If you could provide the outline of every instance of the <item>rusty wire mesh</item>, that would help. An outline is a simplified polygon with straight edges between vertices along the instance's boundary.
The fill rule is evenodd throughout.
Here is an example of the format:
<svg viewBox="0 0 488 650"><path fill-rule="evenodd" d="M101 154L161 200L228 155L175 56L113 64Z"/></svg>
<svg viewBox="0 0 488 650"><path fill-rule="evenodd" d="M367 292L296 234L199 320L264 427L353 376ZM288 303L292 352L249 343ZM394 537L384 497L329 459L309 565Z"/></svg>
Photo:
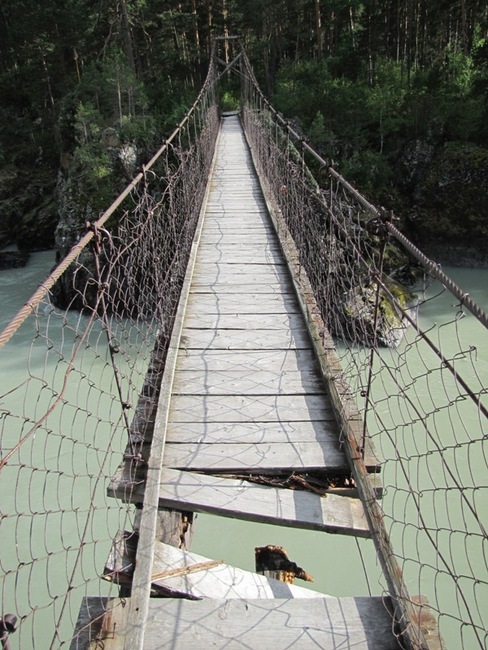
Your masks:
<svg viewBox="0 0 488 650"><path fill-rule="evenodd" d="M100 580L116 531L132 528L135 512L132 506L107 496L107 487L126 450L141 458L145 431L157 398L157 390L174 316L205 189L219 123L215 92L215 70L212 60L209 75L197 102L121 198L89 229L68 260L64 260L2 333L0 353L3 381L0 391L0 571L1 615L13 614L18 618L16 632L10 635L11 648L55 648L70 645L83 595L115 595L114 586Z"/></svg>
<svg viewBox="0 0 488 650"><path fill-rule="evenodd" d="M381 459L384 494L381 504L383 523L392 541L396 563L415 604L419 595L426 596L430 605L423 610L434 614L448 648L486 648L488 580L487 540L488 510L488 461L486 447L488 403L488 347L486 343L487 314L432 262L423 256L397 230L392 215L373 207L315 153L291 125L278 114L261 93L246 59L242 76L242 106L245 131L267 185L296 243L300 260L309 277L324 322L335 338L343 369L364 421L364 433L368 432ZM313 177L307 163L315 169Z"/></svg>

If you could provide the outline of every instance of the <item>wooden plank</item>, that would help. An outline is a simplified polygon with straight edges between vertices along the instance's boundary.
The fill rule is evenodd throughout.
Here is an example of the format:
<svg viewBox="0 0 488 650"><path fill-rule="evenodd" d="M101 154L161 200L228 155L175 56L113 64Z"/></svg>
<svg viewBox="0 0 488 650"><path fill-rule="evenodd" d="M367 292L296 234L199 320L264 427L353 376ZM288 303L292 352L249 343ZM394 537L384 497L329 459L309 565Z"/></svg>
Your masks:
<svg viewBox="0 0 488 650"><path fill-rule="evenodd" d="M217 287L223 287L227 285L234 287L238 285L247 287L246 293L252 293L255 284L269 285L272 294L277 288L284 292L293 293L293 288L288 277L270 268L263 265L262 269L255 273L245 272L241 272L241 269L245 269L247 265L242 265L241 267L235 268L229 272L223 272L218 268L208 272L201 272L192 284L192 291L196 287L204 286L209 287L213 290Z"/></svg>
<svg viewBox="0 0 488 650"><path fill-rule="evenodd" d="M167 435L167 442L190 443L200 442L212 444L217 443L240 443L247 444L268 442L267 443L292 443L323 441L330 441L329 445L337 441L337 431L335 423L326 421L316 422L266 422L258 423L254 422L236 423L223 422L215 423L171 423Z"/></svg>
<svg viewBox="0 0 488 650"><path fill-rule="evenodd" d="M221 207L206 211L205 221L206 225L213 227L221 224L228 225L233 225L240 226L248 224L260 224L268 227L273 225L265 209L249 209L246 207L241 207L239 210L233 211Z"/></svg>
<svg viewBox="0 0 488 650"><path fill-rule="evenodd" d="M328 439L318 442L300 442L272 443L266 442L253 444L227 443L214 444L196 443L166 443L164 466L180 469L219 472L252 472L256 474L289 473L296 471L323 471L332 475L342 475L350 473L347 462L338 444L334 446Z"/></svg>
<svg viewBox="0 0 488 650"><path fill-rule="evenodd" d="M217 600L206 598L196 602L178 599L153 599L150 605L145 650L186 650L190 648L211 648L215 650L239 649L280 650L309 650L316 647L325 650L339 650L346 648L385 650L394 650L400 647L392 631L392 620L382 597L332 598L304 599L235 599ZM104 645L105 650L110 650L110 645Z"/></svg>
<svg viewBox="0 0 488 650"><path fill-rule="evenodd" d="M219 262L225 257L229 264L237 265L249 263L257 265L267 265L271 263L277 266L284 266L284 261L279 255L279 251L270 247L266 248L258 246L250 247L246 250L241 250L240 247L233 244L226 246L212 246L207 244L204 250L200 251L205 257L206 263Z"/></svg>
<svg viewBox="0 0 488 650"><path fill-rule="evenodd" d="M188 313L185 319L185 327L193 329L235 329L250 330L257 329L280 330L286 330L299 327L303 327L303 319L300 314L234 314L210 314Z"/></svg>
<svg viewBox="0 0 488 650"><path fill-rule="evenodd" d="M205 226L205 232L219 231L238 232L238 233L247 232L255 230L261 230L270 234L274 239L275 232L271 223L265 215L265 213L261 213L252 218L244 218L240 215L233 218L218 218L220 217L210 218L206 217Z"/></svg>
<svg viewBox="0 0 488 650"><path fill-rule="evenodd" d="M299 313L299 307L294 294L269 294L264 302L263 295L255 292L247 294L244 302L241 295L225 294L221 296L217 296L210 294L200 294L190 292L188 303L189 309L197 312L206 313L238 313L242 314L259 313L267 314L282 313Z"/></svg>
<svg viewBox="0 0 488 650"><path fill-rule="evenodd" d="M289 350L238 351L220 350L191 350L179 355L177 362L177 370L184 370L225 371L269 371L278 374L285 372L304 372L308 369L315 371L317 362L312 351L299 349Z"/></svg>
<svg viewBox="0 0 488 650"><path fill-rule="evenodd" d="M287 268L280 266L276 266L271 263L265 266L262 264L255 264L248 262L237 265L235 262L220 261L216 263L199 262L196 269L196 274L192 282L198 281L201 277L214 277L216 273L221 277L231 279L236 277L237 273L251 278L261 276L284 279L291 283L290 276Z"/></svg>
<svg viewBox="0 0 488 650"><path fill-rule="evenodd" d="M265 204L262 202L255 204L248 197L245 202L240 200L232 205L230 202L216 200L209 205L206 211L206 217L222 218L227 219L239 219L242 217L257 217L261 216L264 218L269 219L266 209Z"/></svg>
<svg viewBox="0 0 488 650"><path fill-rule="evenodd" d="M250 251L261 251L266 252L270 251L274 253L281 253L281 248L277 239L273 237L264 244L255 244L252 242L239 243L230 241L217 245L210 243L206 244L200 241L199 252L199 259L210 261L207 256L210 251L214 249L218 250L219 246L227 252L236 255L239 253L245 254ZM232 262L233 257L231 257L228 262ZM281 262L283 262L282 256L280 255Z"/></svg>
<svg viewBox="0 0 488 650"><path fill-rule="evenodd" d="M321 598L229 599L204 598L198 601L172 598L151 599L147 621L148 629L144 646L145 650L181 650L207 648L215 650L246 650L258 648L262 650L309 650L314 647L329 650L355 649L360 650L400 650L400 645L392 630L391 602L387 597L348 597L338 598L325 596ZM97 638L96 647L103 645L104 650L119 650L123 646L127 628L127 611L131 606L131 599L117 599L107 601L107 615L103 633Z"/></svg>
<svg viewBox="0 0 488 650"><path fill-rule="evenodd" d="M167 507L207 513L246 520L310 530L317 530L361 537L370 537L369 528L361 502L357 499L329 494L322 496L306 491L270 487L255 484L244 481L164 468L161 479L160 496L160 505Z"/></svg>
<svg viewBox="0 0 488 650"><path fill-rule="evenodd" d="M264 284L256 284L251 282L244 284L237 284L213 282L206 285L196 284L192 286L192 294L213 294L217 295L233 294L241 296L243 301L245 295L249 295L252 291L252 295L286 295L293 298L295 295L291 286L285 283L281 284L277 282ZM243 276L240 282L244 281L245 276Z"/></svg>
<svg viewBox="0 0 488 650"><path fill-rule="evenodd" d="M248 267L245 272L240 270L250 266L249 264L244 264L239 267L235 267L229 272L225 272L217 267L211 271L205 272L200 272L198 276L192 284L192 288L196 286L209 286L213 289L215 286L230 285L244 285L248 287L246 293L252 292L253 284L267 284L274 288L279 287L286 292L293 292L293 288L289 281L288 276L276 271L277 267L273 268L262 265L261 269L253 273L249 272Z"/></svg>
<svg viewBox="0 0 488 650"><path fill-rule="evenodd" d="M246 330L212 329L185 329L180 344L184 349L206 349L242 350L289 349L311 349L311 344L308 333L305 329L286 330L282 331L278 330L260 329L252 331Z"/></svg>
<svg viewBox="0 0 488 650"><path fill-rule="evenodd" d="M225 372L200 370L176 371L172 394L199 394L204 395L245 394L275 395L284 394L324 394L324 385L315 372L305 371L292 373L265 371L229 371Z"/></svg>
<svg viewBox="0 0 488 650"><path fill-rule="evenodd" d="M264 244L268 242L270 234L259 229L259 230L249 232L245 231L240 233L236 232L213 232L211 231L202 233L202 242L207 243L212 242L219 243L223 242L228 243L228 242L257 243L262 243Z"/></svg>
<svg viewBox="0 0 488 650"><path fill-rule="evenodd" d="M324 598L324 594L302 587L288 584L248 571L243 570L224 563L219 565L187 574L161 578L153 580L153 584L168 591L168 596L200 598L258 598L263 599L286 598ZM209 562L209 558L164 544L156 543L153 567L153 576L180 569L202 566Z"/></svg>
<svg viewBox="0 0 488 650"><path fill-rule="evenodd" d="M269 421L278 422L334 420L331 405L321 396L288 395L284 396L249 396L241 395L219 396L184 396L174 395L172 400L169 418L169 422L222 422Z"/></svg>

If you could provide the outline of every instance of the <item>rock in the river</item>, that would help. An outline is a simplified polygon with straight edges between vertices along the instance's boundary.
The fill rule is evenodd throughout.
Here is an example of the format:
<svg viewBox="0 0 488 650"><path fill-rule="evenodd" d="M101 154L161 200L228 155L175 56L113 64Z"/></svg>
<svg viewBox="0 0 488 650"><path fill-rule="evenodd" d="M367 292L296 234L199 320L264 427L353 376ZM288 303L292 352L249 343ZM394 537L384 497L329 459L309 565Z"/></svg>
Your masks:
<svg viewBox="0 0 488 650"><path fill-rule="evenodd" d="M409 324L402 315L401 310L413 309L415 302L415 296L402 285L389 280L387 287L389 292L394 298L380 288L379 301L379 312L376 321L376 334L375 330L375 311L377 286L374 282L366 286L358 285L345 294L341 312L342 330L347 333L347 338L355 344L371 346L375 344L392 348L396 348L400 343Z"/></svg>
<svg viewBox="0 0 488 650"><path fill-rule="evenodd" d="M28 252L22 251L2 251L0 254L0 270L4 270L8 269L24 267L26 264L30 256Z"/></svg>

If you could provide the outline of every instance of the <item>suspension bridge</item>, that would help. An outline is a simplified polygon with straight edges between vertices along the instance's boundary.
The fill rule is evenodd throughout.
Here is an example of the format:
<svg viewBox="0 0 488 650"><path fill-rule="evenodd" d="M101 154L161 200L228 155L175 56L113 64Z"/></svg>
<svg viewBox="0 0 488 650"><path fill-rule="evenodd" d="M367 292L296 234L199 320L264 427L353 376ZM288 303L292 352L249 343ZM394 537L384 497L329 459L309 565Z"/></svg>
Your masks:
<svg viewBox="0 0 488 650"><path fill-rule="evenodd" d="M7 372L20 364L15 340L27 341L26 374L2 390L0 483L1 493L2 642L4 647L139 648L221 647L244 648L485 648L488 577L486 558L486 367L480 344L488 323L484 310L402 234L390 213L375 207L322 158L269 103L260 90L242 44L227 38L228 61L219 60L217 38L206 81L193 107L147 165L81 239L0 334ZM191 552L191 538L199 536L194 512L336 534L337 555L326 562L348 562L339 549L344 536L363 539L375 548L381 575L381 592L337 597L293 584L293 579L310 577L278 547L256 548L256 572ZM241 80L241 112L220 116L217 85L224 74L237 74ZM437 323L424 322L427 309L448 295ZM460 326L469 318L479 330L477 341L466 341ZM445 332L453 332L454 346L445 342ZM447 412L448 431L439 418Z"/></svg>

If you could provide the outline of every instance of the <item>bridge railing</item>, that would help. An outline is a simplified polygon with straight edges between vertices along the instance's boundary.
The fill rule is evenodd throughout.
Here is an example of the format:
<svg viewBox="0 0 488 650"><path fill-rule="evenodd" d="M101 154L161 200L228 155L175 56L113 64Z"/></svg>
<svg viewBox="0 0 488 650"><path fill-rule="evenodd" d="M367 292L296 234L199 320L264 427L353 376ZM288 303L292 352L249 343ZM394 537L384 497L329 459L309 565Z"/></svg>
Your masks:
<svg viewBox="0 0 488 650"><path fill-rule="evenodd" d="M379 555L386 573L384 592L395 600L406 643L413 647L437 647L423 624L434 614L448 648L485 648L488 611L483 607L488 591L488 569L486 528L488 521L488 460L486 450L488 403L488 350L486 344L487 315L474 299L411 243L396 226L394 215L372 205L310 146L293 125L280 116L260 91L251 67L243 53L241 110L245 129L254 157L279 213L296 243L300 263L308 275L323 322L333 336L347 382L361 413L362 433L372 438L382 462L383 498L370 509ZM365 449L365 438L358 440L358 450ZM428 599L419 602L418 594Z"/></svg>
<svg viewBox="0 0 488 650"><path fill-rule="evenodd" d="M145 462L144 438L157 402L158 383L203 196L219 126L219 115L215 92L216 71L213 57L208 76L196 102L151 160L96 222L87 225L81 214L79 227L86 232L17 314L0 332L0 365L3 379L0 389L0 623L10 634L10 648L55 648L69 646L84 595L118 595L118 586L100 580L117 530L133 529L135 510L126 503L106 496L107 487L125 452L134 459L134 481Z"/></svg>

